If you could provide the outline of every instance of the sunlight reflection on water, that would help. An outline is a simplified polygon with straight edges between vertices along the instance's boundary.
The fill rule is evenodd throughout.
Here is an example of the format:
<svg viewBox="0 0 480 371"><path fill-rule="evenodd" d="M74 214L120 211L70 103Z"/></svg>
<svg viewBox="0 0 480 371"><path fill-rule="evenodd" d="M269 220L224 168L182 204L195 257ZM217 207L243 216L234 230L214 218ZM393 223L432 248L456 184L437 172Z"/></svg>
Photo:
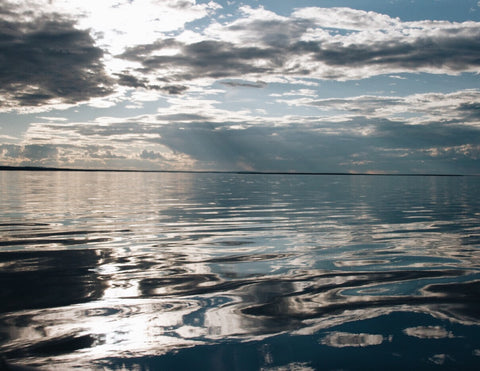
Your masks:
<svg viewBox="0 0 480 371"><path fill-rule="evenodd" d="M10 362L45 367L126 368L203 369L254 369L296 365L306 368L356 368L395 364L399 367L439 365L470 368L479 363L480 275L480 204L476 195L480 181L473 177L290 176L282 175L0 172L0 291L0 351ZM344 357L354 347L358 353ZM430 342L440 339L444 342L433 346Z"/></svg>

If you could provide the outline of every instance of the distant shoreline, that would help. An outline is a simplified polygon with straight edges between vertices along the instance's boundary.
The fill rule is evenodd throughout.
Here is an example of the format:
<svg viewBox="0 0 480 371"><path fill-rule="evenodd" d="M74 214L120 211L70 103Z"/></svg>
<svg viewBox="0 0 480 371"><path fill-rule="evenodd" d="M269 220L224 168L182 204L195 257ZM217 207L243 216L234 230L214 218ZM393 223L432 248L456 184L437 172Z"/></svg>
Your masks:
<svg viewBox="0 0 480 371"><path fill-rule="evenodd" d="M248 171L227 171L205 170L143 170L121 169L96 169L74 168L41 167L32 166L0 166L0 171L41 171L64 172L113 172L136 173L181 173L204 174L229 174L252 175L313 175L317 176L324 175L342 175L355 176L359 175L364 176L425 176L448 177L479 176L477 175L453 174L419 173L359 173L337 172L276 172Z"/></svg>

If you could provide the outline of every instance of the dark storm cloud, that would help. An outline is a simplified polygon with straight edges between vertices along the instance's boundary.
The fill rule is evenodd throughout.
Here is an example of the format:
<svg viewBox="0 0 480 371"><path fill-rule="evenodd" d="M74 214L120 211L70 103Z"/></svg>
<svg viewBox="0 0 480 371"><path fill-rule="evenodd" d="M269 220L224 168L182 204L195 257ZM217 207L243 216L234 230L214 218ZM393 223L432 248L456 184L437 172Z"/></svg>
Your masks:
<svg viewBox="0 0 480 371"><path fill-rule="evenodd" d="M106 74L102 61L103 51L94 45L94 41L87 30L77 30L74 22L56 14L40 16L30 21L5 19L0 19L0 95L3 96L0 107L31 106L37 106L50 103L54 100L70 104L85 101L91 98L104 96L112 92L113 80Z"/></svg>

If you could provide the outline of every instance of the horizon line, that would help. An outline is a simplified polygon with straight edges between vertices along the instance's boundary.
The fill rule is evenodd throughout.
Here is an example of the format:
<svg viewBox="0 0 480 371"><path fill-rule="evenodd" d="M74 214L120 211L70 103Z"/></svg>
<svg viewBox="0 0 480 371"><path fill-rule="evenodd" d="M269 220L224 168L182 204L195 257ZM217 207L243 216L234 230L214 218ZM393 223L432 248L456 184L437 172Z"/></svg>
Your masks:
<svg viewBox="0 0 480 371"><path fill-rule="evenodd" d="M374 176L435 176L452 177L475 176L479 176L480 174L460 174L438 173L375 173L329 172L298 172L276 171L253 171L231 170L153 170L131 169L108 169L72 168L51 167L33 166L20 166L0 165L0 171L49 171L72 172L113 172L146 173L182 173L215 174L232 174L255 175L351 175Z"/></svg>

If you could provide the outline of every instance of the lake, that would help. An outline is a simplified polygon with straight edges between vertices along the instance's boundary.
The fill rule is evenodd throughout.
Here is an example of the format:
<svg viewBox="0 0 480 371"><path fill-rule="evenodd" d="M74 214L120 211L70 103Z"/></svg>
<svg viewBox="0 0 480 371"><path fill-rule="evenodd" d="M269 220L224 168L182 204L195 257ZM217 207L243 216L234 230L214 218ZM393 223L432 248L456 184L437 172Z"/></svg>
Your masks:
<svg viewBox="0 0 480 371"><path fill-rule="evenodd" d="M298 175L4 171L0 175L0 353L8 363L45 369L140 370L361 370L449 369L476 370L480 368L480 177Z"/></svg>

